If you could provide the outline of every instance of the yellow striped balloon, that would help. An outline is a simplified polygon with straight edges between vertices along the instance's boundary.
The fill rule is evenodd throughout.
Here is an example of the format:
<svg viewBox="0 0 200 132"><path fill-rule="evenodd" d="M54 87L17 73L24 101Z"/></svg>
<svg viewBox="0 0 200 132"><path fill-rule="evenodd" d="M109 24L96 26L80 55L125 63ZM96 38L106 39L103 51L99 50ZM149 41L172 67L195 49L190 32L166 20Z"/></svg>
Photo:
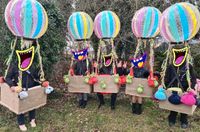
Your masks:
<svg viewBox="0 0 200 132"><path fill-rule="evenodd" d="M68 28L69 33L72 35L75 40L89 39L93 33L93 21L89 15L87 13L83 12L75 12L69 17L67 26Z"/></svg>

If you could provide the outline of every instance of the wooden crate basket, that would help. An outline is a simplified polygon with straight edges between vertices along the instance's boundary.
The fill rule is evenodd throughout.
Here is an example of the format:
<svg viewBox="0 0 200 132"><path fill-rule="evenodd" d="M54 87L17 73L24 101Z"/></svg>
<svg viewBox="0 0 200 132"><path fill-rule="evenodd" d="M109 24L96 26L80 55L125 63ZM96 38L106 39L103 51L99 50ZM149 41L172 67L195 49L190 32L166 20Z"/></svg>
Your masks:
<svg viewBox="0 0 200 132"><path fill-rule="evenodd" d="M130 84L126 84L125 94L134 96L143 97L149 98L153 97L153 95L156 90L155 88L152 88L148 86L148 82L147 79L141 78L133 78L133 82ZM137 93L137 89L139 85L143 85L144 87L144 92L141 94Z"/></svg>
<svg viewBox="0 0 200 132"><path fill-rule="evenodd" d="M190 106L189 106L182 104L177 105L171 104L168 100L169 99L167 98L167 100L164 101L160 101L159 103L159 107L162 109L165 109L171 111L175 111L180 113L184 113L189 115L193 115L194 112L196 108L196 105ZM171 91L167 91L166 89L166 94L167 96L168 97L171 95Z"/></svg>
<svg viewBox="0 0 200 132"><path fill-rule="evenodd" d="M100 75L96 76L98 80L98 82L94 84L94 92L96 93L100 93L98 92L103 93L117 93L119 92L119 88L118 83L117 85L114 81L114 76L108 75ZM100 86L100 82L103 81L104 81L106 85L106 88L104 89L103 90Z"/></svg>
<svg viewBox="0 0 200 132"><path fill-rule="evenodd" d="M68 92L73 93L91 93L92 91L92 86L84 82L85 77L83 76L69 76L69 81L70 79L68 86Z"/></svg>
<svg viewBox="0 0 200 132"><path fill-rule="evenodd" d="M44 91L44 88L40 86L38 86L31 88L27 91L29 96L25 99L21 100L18 98L18 93L13 92L11 91L9 86L5 83L4 83L0 85L1 89L1 99L0 104L1 104L6 107L13 112L17 114L20 114L25 113L34 109L36 109L45 105L47 101L47 96Z"/></svg>

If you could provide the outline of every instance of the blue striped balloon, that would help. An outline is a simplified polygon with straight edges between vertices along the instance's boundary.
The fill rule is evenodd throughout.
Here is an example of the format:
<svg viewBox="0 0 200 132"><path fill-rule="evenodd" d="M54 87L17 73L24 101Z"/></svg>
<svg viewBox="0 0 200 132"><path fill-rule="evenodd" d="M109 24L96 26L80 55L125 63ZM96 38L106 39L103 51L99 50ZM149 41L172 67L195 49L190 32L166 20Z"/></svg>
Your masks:
<svg viewBox="0 0 200 132"><path fill-rule="evenodd" d="M87 13L83 12L75 12L69 17L67 26L68 28L69 33L73 36L73 38L77 40L88 39L90 38L93 32L93 21L89 15Z"/></svg>
<svg viewBox="0 0 200 132"><path fill-rule="evenodd" d="M94 23L94 31L96 35L99 39L104 38L115 38L118 34L120 30L120 21L118 17L114 12L110 11L104 11L100 12L95 18Z"/></svg>

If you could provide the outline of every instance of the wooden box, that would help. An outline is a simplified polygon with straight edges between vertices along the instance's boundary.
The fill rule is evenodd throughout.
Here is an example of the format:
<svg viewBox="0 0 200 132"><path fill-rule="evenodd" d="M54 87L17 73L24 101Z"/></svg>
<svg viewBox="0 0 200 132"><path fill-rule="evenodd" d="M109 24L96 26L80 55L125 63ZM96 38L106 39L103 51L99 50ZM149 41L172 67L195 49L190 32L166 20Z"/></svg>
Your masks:
<svg viewBox="0 0 200 132"><path fill-rule="evenodd" d="M84 82L85 77L83 76L69 76L69 77L68 92L75 93L91 93L92 91L92 86Z"/></svg>
<svg viewBox="0 0 200 132"><path fill-rule="evenodd" d="M133 78L133 82L130 84L126 84L125 94L135 96L141 97L145 97L149 98L153 97L153 95L156 90L155 88L152 88L148 86L148 80L144 78ZM137 93L137 89L139 85L143 85L144 87L144 92L141 94Z"/></svg>
<svg viewBox="0 0 200 132"><path fill-rule="evenodd" d="M161 101L159 102L159 106L161 109L165 109L171 111L175 111L180 113L184 113L189 115L193 115L194 110L195 112L196 106L197 105L189 106L182 104L176 105L172 104L168 101L168 97L171 95L171 91L167 91L166 89L167 100L163 101Z"/></svg>
<svg viewBox="0 0 200 132"><path fill-rule="evenodd" d="M44 88L40 86L38 86L31 88L27 91L29 96L25 99L21 100L18 98L18 93L13 92L11 91L9 86L5 83L4 83L0 85L1 89L1 99L0 103L4 106L11 110L13 112L17 114L20 114L25 113L34 109L36 109L45 105L47 101L47 96L44 91Z"/></svg>
<svg viewBox="0 0 200 132"><path fill-rule="evenodd" d="M119 88L118 83L117 85L114 81L114 76L110 75L99 75L97 76L96 76L98 80L98 82L94 84L94 92L99 93L99 92L102 93L117 93L119 92ZM101 81L105 82L106 86L106 88L104 89L100 87L100 83Z"/></svg>

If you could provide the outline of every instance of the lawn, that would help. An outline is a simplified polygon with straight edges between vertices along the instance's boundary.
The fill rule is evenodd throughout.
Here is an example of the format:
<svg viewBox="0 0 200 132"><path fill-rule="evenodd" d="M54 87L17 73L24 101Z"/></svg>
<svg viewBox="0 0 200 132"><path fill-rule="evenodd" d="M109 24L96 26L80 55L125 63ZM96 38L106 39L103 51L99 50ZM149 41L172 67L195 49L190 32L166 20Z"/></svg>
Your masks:
<svg viewBox="0 0 200 132"><path fill-rule="evenodd" d="M77 108L76 98L73 96L67 96L61 92L56 92L49 97L47 105L37 110L37 128L30 128L30 125L27 124L28 129L32 132L79 132L126 132L156 132L154 131L160 132L179 131L183 131L180 127L180 122L177 122L176 126L169 129L167 119L168 111L166 111L159 109L157 104L150 100L145 100L144 111L142 115L132 115L131 110L130 102L128 97L122 95L118 98L117 103L116 110L111 111L109 105L109 98L106 99L106 105L97 110L98 103L96 99L95 95L92 95L89 101L86 109ZM0 107L0 132L18 132L19 130L16 123L16 115L1 106ZM196 132L200 131L200 111L198 108L193 116L194 117L189 117L190 128L186 130Z"/></svg>

